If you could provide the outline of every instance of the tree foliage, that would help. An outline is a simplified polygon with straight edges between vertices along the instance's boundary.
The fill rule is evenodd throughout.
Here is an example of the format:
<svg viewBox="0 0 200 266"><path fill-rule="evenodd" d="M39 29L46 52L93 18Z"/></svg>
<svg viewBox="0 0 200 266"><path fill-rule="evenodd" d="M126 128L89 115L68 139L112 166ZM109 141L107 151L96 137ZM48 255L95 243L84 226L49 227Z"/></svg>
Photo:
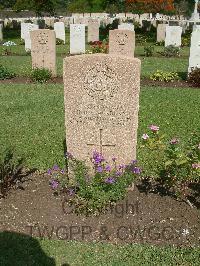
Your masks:
<svg viewBox="0 0 200 266"><path fill-rule="evenodd" d="M160 12L164 13L167 12L174 11L174 0L126 0L126 9L135 13L156 13Z"/></svg>

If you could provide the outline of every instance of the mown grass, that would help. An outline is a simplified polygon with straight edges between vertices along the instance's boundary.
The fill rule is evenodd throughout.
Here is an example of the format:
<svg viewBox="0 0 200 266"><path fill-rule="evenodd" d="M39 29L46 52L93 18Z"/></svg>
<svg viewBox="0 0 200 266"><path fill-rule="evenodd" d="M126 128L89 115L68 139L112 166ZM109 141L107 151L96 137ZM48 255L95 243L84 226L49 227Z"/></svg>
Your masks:
<svg viewBox="0 0 200 266"><path fill-rule="evenodd" d="M22 85L13 84L9 85L1 85L0 91L1 95L0 116L0 144L1 150L13 146L17 154L25 158L29 167L34 167L44 170L56 163L63 165L63 142L65 138L64 118L63 85L44 84ZM170 89L145 87L141 89L138 139L140 140L142 134L146 131L149 124L155 124L159 125L169 138L176 136L181 138L181 140L186 141L192 131L197 130L200 126L199 118L200 108L199 101L200 95L200 91L196 89ZM142 161L143 155L142 151L138 150L138 155Z"/></svg>
<svg viewBox="0 0 200 266"><path fill-rule="evenodd" d="M158 70L168 71L170 72L172 71L186 74L188 66L188 59L172 58L165 58L145 57L140 57L142 64L141 75L144 79L144 77L148 78L151 74ZM4 56L0 57L0 64L2 64L8 68L10 70L17 74L17 76L29 76L31 72L31 57L29 56ZM57 57L57 70L58 76L62 76L63 70L63 58L61 57Z"/></svg>
<svg viewBox="0 0 200 266"><path fill-rule="evenodd" d="M102 243L87 243L59 241L41 240L22 235L21 234L4 232L5 233L0 233L0 265L11 265L20 266L24 265L35 266L46 265L44 266L62 265L79 266L88 265L86 266L95 265L125 265L147 265L145 266L154 265L170 266L175 265L183 265L192 266L199 265L200 253L200 249L196 248L183 248L161 247L133 244L117 245Z"/></svg>

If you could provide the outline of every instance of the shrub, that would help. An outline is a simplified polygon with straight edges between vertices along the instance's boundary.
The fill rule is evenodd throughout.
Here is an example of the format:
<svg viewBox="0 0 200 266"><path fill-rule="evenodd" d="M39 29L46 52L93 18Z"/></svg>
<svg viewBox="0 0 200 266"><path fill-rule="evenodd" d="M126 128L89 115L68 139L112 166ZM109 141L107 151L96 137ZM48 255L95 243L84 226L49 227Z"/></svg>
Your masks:
<svg viewBox="0 0 200 266"><path fill-rule="evenodd" d="M176 47L172 45L165 47L163 52L161 52L162 55L166 57L180 57L180 51L181 51L179 47Z"/></svg>
<svg viewBox="0 0 200 266"><path fill-rule="evenodd" d="M194 85L195 86L200 87L200 68L193 68L191 72L190 72L188 77L188 81Z"/></svg>
<svg viewBox="0 0 200 266"><path fill-rule="evenodd" d="M90 44L90 51L89 49L88 53L93 53L91 54L98 53L108 53L108 48L109 46L106 40L102 41L100 41L92 42Z"/></svg>
<svg viewBox="0 0 200 266"><path fill-rule="evenodd" d="M42 83L47 82L50 78L51 80L52 75L50 70L49 69L41 68L42 69L38 68L36 68L32 70L31 74L31 78L33 82L37 82Z"/></svg>
<svg viewBox="0 0 200 266"><path fill-rule="evenodd" d="M103 156L97 152L94 152L91 160L93 165L93 175L89 174L91 172L84 162L79 161L72 156L69 152L67 155L67 161L71 177L70 179L65 171L56 166L48 170L48 174L51 175L50 185L54 191L58 194L63 191L68 193L69 199L69 204L74 207L74 212L86 214L98 214L105 210L108 205L114 205L119 200L125 197L128 187L132 185L134 180L141 171L137 166L135 161L131 162L130 165L117 165L115 157L111 166L108 164Z"/></svg>
<svg viewBox="0 0 200 266"><path fill-rule="evenodd" d="M160 165L156 166L158 167L159 177L155 178L160 184L162 186L173 193L178 197L182 198L183 200L187 200L189 185L193 183L200 183L200 132L191 134L191 137L186 145L181 145L181 141L175 137L169 141L165 141L164 135L160 134L159 127L154 125L149 126L151 132L142 136L143 142L143 147L146 147L148 149L148 153L150 157L156 152L158 157L159 157Z"/></svg>
<svg viewBox="0 0 200 266"><path fill-rule="evenodd" d="M64 41L58 38L56 38L56 45L63 45L64 43Z"/></svg>
<svg viewBox="0 0 200 266"><path fill-rule="evenodd" d="M12 78L16 76L16 74L8 70L7 68L2 65L0 65L0 80L8 79Z"/></svg>
<svg viewBox="0 0 200 266"><path fill-rule="evenodd" d="M20 175L22 174L23 160L24 159L17 159L10 150L9 150L5 152L5 156L2 156L4 157L0 159L0 197L5 197L9 189L19 181L20 181Z"/></svg>
<svg viewBox="0 0 200 266"><path fill-rule="evenodd" d="M150 79L155 81L159 81L172 82L180 79L178 74L175 72L164 72L160 70L157 70L155 73L150 76Z"/></svg>
<svg viewBox="0 0 200 266"><path fill-rule="evenodd" d="M184 47L185 46L189 47L190 46L190 42L191 42L190 36L186 36L182 37L182 46Z"/></svg>
<svg viewBox="0 0 200 266"><path fill-rule="evenodd" d="M154 47L152 46L147 46L145 47L144 48L144 52L146 57L150 57L153 56L154 51Z"/></svg>

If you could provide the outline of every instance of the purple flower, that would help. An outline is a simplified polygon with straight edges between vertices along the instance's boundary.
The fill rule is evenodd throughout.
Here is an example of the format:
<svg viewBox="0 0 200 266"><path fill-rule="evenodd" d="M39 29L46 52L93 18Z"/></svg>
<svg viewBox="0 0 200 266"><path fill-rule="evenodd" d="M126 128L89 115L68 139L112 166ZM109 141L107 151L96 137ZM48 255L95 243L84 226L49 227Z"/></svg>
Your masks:
<svg viewBox="0 0 200 266"><path fill-rule="evenodd" d="M148 127L152 130L151 131L155 132L159 131L159 127L155 125L151 125Z"/></svg>
<svg viewBox="0 0 200 266"><path fill-rule="evenodd" d="M54 165L53 168L54 171L58 171L59 170L59 166L58 165Z"/></svg>
<svg viewBox="0 0 200 266"><path fill-rule="evenodd" d="M143 134L142 137L143 141L144 140L150 139L149 138L148 134Z"/></svg>
<svg viewBox="0 0 200 266"><path fill-rule="evenodd" d="M101 154L95 151L94 150L93 156L94 164L98 165L99 164L103 162L105 160Z"/></svg>
<svg viewBox="0 0 200 266"><path fill-rule="evenodd" d="M70 196L73 196L75 192L75 190L73 189L69 189L68 192Z"/></svg>
<svg viewBox="0 0 200 266"><path fill-rule="evenodd" d="M116 172L116 176L121 176L122 174L122 172L118 171Z"/></svg>
<svg viewBox="0 0 200 266"><path fill-rule="evenodd" d="M105 170L109 172L110 170L111 172L111 166L109 165L108 164L105 168Z"/></svg>
<svg viewBox="0 0 200 266"><path fill-rule="evenodd" d="M141 169L139 167L135 167L133 170L133 173L136 174L141 174Z"/></svg>
<svg viewBox="0 0 200 266"><path fill-rule="evenodd" d="M192 164L192 168L195 169L199 169L200 168L200 164L194 163L196 164Z"/></svg>
<svg viewBox="0 0 200 266"><path fill-rule="evenodd" d="M170 142L171 145L175 145L179 143L179 139L175 138L173 138Z"/></svg>
<svg viewBox="0 0 200 266"><path fill-rule="evenodd" d="M119 166L119 170L121 170L125 168L125 166L126 165L122 164L120 165Z"/></svg>
<svg viewBox="0 0 200 266"><path fill-rule="evenodd" d="M103 171L103 170L102 166L98 166L97 168L97 172L100 173L104 172Z"/></svg>
<svg viewBox="0 0 200 266"><path fill-rule="evenodd" d="M108 184L114 184L116 182L115 178L111 177L109 177L105 179L105 183Z"/></svg>
<svg viewBox="0 0 200 266"><path fill-rule="evenodd" d="M52 189L57 189L59 185L59 182L55 180L52 180L50 183Z"/></svg>
<svg viewBox="0 0 200 266"><path fill-rule="evenodd" d="M112 159L113 162L116 162L116 159L118 158L114 157Z"/></svg>
<svg viewBox="0 0 200 266"><path fill-rule="evenodd" d="M136 164L137 162L137 160L133 160L132 159L131 164Z"/></svg>
<svg viewBox="0 0 200 266"><path fill-rule="evenodd" d="M59 172L62 174L65 174L65 171L63 169Z"/></svg>
<svg viewBox="0 0 200 266"><path fill-rule="evenodd" d="M50 175L51 175L51 169L48 169L47 174Z"/></svg>

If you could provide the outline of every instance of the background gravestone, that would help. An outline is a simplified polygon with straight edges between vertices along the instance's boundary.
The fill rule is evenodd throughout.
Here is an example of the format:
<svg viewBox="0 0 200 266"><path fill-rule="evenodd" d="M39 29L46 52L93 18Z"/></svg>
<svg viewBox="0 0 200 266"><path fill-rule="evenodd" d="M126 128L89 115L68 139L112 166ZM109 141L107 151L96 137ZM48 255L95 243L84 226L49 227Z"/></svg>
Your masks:
<svg viewBox="0 0 200 266"><path fill-rule="evenodd" d="M85 53L85 25L83 24L71 24L70 27L70 54L80 54Z"/></svg>
<svg viewBox="0 0 200 266"><path fill-rule="evenodd" d="M3 39L3 26L0 22L0 41L4 40Z"/></svg>
<svg viewBox="0 0 200 266"><path fill-rule="evenodd" d="M99 21L97 20L89 20L88 23L88 42L92 42L99 41Z"/></svg>
<svg viewBox="0 0 200 266"><path fill-rule="evenodd" d="M26 27L26 29L24 33L25 45L25 49L26 51L30 51L31 49L31 41L30 32L34 30L38 30L39 26L35 24L28 24Z"/></svg>
<svg viewBox="0 0 200 266"><path fill-rule="evenodd" d="M134 31L126 30L110 30L109 33L109 54L121 55L130 56L134 56L135 44L135 33Z"/></svg>
<svg viewBox="0 0 200 266"><path fill-rule="evenodd" d="M137 130L138 124L139 95L140 87L140 60L132 57L117 56L101 54L94 55L83 55L64 58L64 87L65 109L66 138L68 151L81 160L87 160L88 164L94 150L102 153L110 162L112 157L116 157L120 163L127 163L136 158Z"/></svg>
<svg viewBox="0 0 200 266"><path fill-rule="evenodd" d="M54 30L56 34L56 38L60 39L64 41L64 45L65 43L65 26L63 22L57 22L55 23L54 24Z"/></svg>
<svg viewBox="0 0 200 266"><path fill-rule="evenodd" d="M196 26L193 31L192 34L191 41L190 54L189 63L189 67L188 72L191 72L192 68L196 68L196 67L200 68L200 26Z"/></svg>
<svg viewBox="0 0 200 266"><path fill-rule="evenodd" d="M157 42L160 42L165 41L166 29L167 24L158 24L157 29Z"/></svg>
<svg viewBox="0 0 200 266"><path fill-rule="evenodd" d="M31 49L32 63L32 68L45 68L49 69L52 73L53 76L56 76L56 39L55 32L52 30L45 29L43 30L39 30L31 31L32 51Z"/></svg>
<svg viewBox="0 0 200 266"><path fill-rule="evenodd" d="M181 39L182 31L182 27L178 26L168 26L167 25L166 30L165 47L172 45L178 47L182 46L181 45Z"/></svg>
<svg viewBox="0 0 200 266"><path fill-rule="evenodd" d="M123 23L119 25L118 24L118 29L121 30L129 30L134 31L134 25L130 23Z"/></svg>

